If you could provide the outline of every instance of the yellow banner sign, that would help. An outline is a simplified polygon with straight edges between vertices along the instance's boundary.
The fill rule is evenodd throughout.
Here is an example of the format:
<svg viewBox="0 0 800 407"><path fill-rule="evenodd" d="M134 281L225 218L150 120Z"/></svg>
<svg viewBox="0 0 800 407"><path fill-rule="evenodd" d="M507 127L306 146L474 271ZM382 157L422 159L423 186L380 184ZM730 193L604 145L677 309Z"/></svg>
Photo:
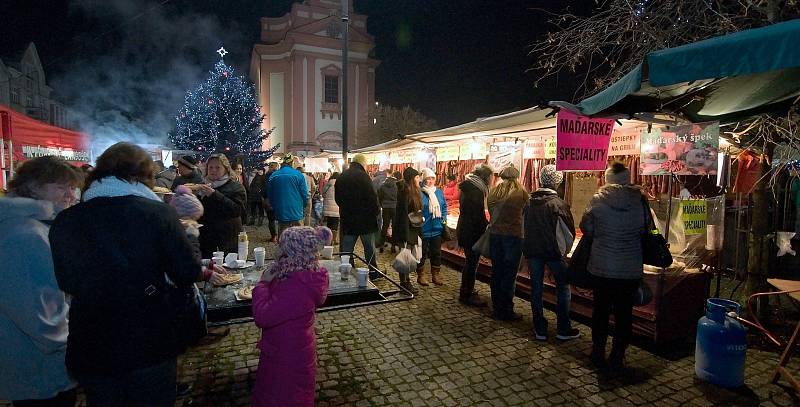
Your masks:
<svg viewBox="0 0 800 407"><path fill-rule="evenodd" d="M455 145L456 146L452 146L442 147L436 148L436 157L438 161L444 161L459 160L459 146Z"/></svg>
<svg viewBox="0 0 800 407"><path fill-rule="evenodd" d="M707 206L705 200L681 200L682 210L682 220L684 224L684 231L685 235L696 235L705 233L706 229L707 213Z"/></svg>

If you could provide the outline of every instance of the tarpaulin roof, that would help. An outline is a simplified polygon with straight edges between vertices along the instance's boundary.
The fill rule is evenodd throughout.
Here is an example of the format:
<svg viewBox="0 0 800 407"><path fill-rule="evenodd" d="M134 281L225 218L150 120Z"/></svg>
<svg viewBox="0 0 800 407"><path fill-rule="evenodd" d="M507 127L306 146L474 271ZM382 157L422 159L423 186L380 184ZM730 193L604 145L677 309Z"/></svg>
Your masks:
<svg viewBox="0 0 800 407"><path fill-rule="evenodd" d="M3 140L10 140L14 146L14 155L15 161L24 159L21 146L39 146L47 148L60 148L75 151L81 150L88 151L88 141L86 136L81 133L50 125L17 112L6 106L0 104L0 119L3 123L0 127L0 132Z"/></svg>
<svg viewBox="0 0 800 407"><path fill-rule="evenodd" d="M631 115L642 112L670 112L683 115L694 122L711 120L732 121L779 108L800 95L800 53L797 48L800 43L800 19L752 29L650 53L637 67L606 89L582 101L576 105L561 101L551 102L551 105L589 116Z"/></svg>
<svg viewBox="0 0 800 407"><path fill-rule="evenodd" d="M485 118L479 118L471 122L443 129L421 133L406 135L400 139L393 140L376 145L353 150L353 152L370 152L414 148L436 145L445 145L449 143L460 142L471 137L498 137L523 138L532 136L552 134L555 128L556 118L551 116L552 109L546 108L533 107L527 109Z"/></svg>

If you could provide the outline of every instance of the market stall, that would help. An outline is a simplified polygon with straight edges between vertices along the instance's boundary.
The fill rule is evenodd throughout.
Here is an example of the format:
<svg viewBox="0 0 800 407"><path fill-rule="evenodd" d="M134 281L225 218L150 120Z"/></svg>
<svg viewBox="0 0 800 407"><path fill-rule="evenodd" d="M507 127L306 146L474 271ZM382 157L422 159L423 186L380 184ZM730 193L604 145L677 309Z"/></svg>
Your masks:
<svg viewBox="0 0 800 407"><path fill-rule="evenodd" d="M17 112L6 106L0 105L0 135L2 139L0 146L0 189L4 189L9 179L13 176L14 168L21 162L31 158L42 156L59 156L76 166L90 162L89 144L86 136L80 133L49 125Z"/></svg>

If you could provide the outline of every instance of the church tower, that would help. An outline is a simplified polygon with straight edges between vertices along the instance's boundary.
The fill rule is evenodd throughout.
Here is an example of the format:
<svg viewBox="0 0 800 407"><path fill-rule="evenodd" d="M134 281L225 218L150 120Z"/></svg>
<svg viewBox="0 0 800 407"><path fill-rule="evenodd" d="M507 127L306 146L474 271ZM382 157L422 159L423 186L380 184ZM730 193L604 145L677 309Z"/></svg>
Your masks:
<svg viewBox="0 0 800 407"><path fill-rule="evenodd" d="M342 41L341 2L337 0L307 0L300 3L294 3L289 13L277 18L261 18L260 42L254 45L251 57L250 76L256 86L257 96L266 116L264 130L275 129L267 141L272 145L281 143L280 152L314 154L322 150L340 150L342 137ZM367 16L354 13L351 2L350 9L348 87L348 141L351 148L367 135L370 108L374 103L375 68L380 63L369 56L374 46L374 39L366 30Z"/></svg>

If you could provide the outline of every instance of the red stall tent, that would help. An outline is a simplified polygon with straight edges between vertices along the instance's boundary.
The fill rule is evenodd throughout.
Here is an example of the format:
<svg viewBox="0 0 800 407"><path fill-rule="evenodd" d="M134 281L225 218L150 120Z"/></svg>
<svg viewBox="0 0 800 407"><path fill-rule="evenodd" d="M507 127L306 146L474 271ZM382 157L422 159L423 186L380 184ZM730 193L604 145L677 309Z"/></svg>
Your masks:
<svg viewBox="0 0 800 407"><path fill-rule="evenodd" d="M62 157L72 164L78 166L90 162L89 144L88 139L84 134L58 127L52 126L15 111L5 105L0 105L0 135L2 139L0 146L0 188L5 189L8 181L13 175L14 169L17 164L28 159L41 156L58 156Z"/></svg>

